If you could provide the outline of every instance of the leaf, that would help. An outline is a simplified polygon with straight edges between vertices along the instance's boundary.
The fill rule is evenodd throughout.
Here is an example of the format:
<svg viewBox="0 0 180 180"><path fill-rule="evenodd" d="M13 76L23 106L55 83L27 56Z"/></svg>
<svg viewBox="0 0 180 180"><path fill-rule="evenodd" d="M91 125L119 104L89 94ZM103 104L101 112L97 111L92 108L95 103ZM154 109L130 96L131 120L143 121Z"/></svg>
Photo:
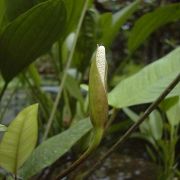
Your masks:
<svg viewBox="0 0 180 180"><path fill-rule="evenodd" d="M179 59L180 55L180 48L177 48L166 56L155 62L147 66L143 69L134 75L120 82L109 94L109 104L114 107L119 108L135 105L140 104L149 103L155 100L163 91L178 74L179 73L180 61ZM169 94L166 98L176 96L180 94L180 84L178 84Z"/></svg>
<svg viewBox="0 0 180 180"><path fill-rule="evenodd" d="M1 124L0 125L0 131L6 131L7 127Z"/></svg>
<svg viewBox="0 0 180 180"><path fill-rule="evenodd" d="M0 29L2 29L2 23L5 11L5 5L4 0L0 0Z"/></svg>
<svg viewBox="0 0 180 180"><path fill-rule="evenodd" d="M106 29L105 26L103 31L105 31L101 41L104 45L108 46L111 45L111 44L118 33L120 29L120 28L134 12L138 9L138 5L140 4L140 0L137 0L130 4L126 7L112 15L112 19L111 24L107 23L106 24ZM111 15L107 14L108 19L109 20L106 22L110 22L110 17L108 17L109 16Z"/></svg>
<svg viewBox="0 0 180 180"><path fill-rule="evenodd" d="M105 44L105 40L102 39L108 38L106 36L109 32L109 28L112 24L112 13L106 12L108 13L104 13L100 15L98 21L98 25L99 29L98 29L100 33L99 32L100 36L98 40L98 41L103 43L104 44Z"/></svg>
<svg viewBox="0 0 180 180"><path fill-rule="evenodd" d="M38 57L47 51L55 41L59 38L60 34L64 31L64 27L66 18L66 10L64 4L62 0L50 0L43 3L37 5L25 13L21 15L13 21L5 28L0 37L0 67L3 78L7 81L9 81L26 67L31 63Z"/></svg>
<svg viewBox="0 0 180 180"><path fill-rule="evenodd" d="M64 1L67 11L67 19L68 23L66 25L66 30L65 32L67 36L69 33L74 31L78 23L79 19L81 15L82 9L85 1L83 0L78 0L78 4L77 1L71 0L66 0Z"/></svg>
<svg viewBox="0 0 180 180"><path fill-rule="evenodd" d="M128 108L123 108L123 112L134 122L138 122L136 121L141 117L139 116L134 112Z"/></svg>
<svg viewBox="0 0 180 180"><path fill-rule="evenodd" d="M39 105L35 104L23 109L12 122L7 129L0 144L0 166L12 173L17 174L17 170L19 169L26 160L32 152L36 144L37 138L38 127L37 126L37 120L38 106Z"/></svg>
<svg viewBox="0 0 180 180"><path fill-rule="evenodd" d="M88 132L89 132L92 127L90 122L89 119L85 119L78 122L71 127L67 130L62 133L51 138L50 138L37 147L27 161L23 167L20 171L20 175L25 179L27 179L32 176L39 172L44 168L50 165L56 161L56 160L69 151L74 144Z"/></svg>
<svg viewBox="0 0 180 180"><path fill-rule="evenodd" d="M10 21L14 19L18 16L26 11L31 8L34 4L32 0L31 1L27 0L29 1L25 0L27 1L21 0L4 0L6 5L6 14L8 18Z"/></svg>
<svg viewBox="0 0 180 180"><path fill-rule="evenodd" d="M130 34L130 36L128 40L128 47L131 52L132 52L136 49L146 40L149 35L155 31L160 27L168 23L173 22L178 19L180 18L180 3L174 3L176 4L172 4L161 7L152 12L146 14L139 19L135 24L135 25Z"/></svg>
<svg viewBox="0 0 180 180"><path fill-rule="evenodd" d="M153 138L152 137L156 140L160 140L162 136L163 130L163 122L160 113L156 110L154 110L149 116L149 118L144 121L140 124L139 128L141 132L141 137L146 136L149 140ZM136 121L141 117L134 112L128 108L123 108L123 110L128 117L134 122L138 122Z"/></svg>
<svg viewBox="0 0 180 180"><path fill-rule="evenodd" d="M156 140L160 140L162 138L163 132L163 122L162 118L160 114L157 110L154 110L149 116L149 124L151 132L151 134L154 138Z"/></svg>
<svg viewBox="0 0 180 180"><path fill-rule="evenodd" d="M180 97L178 97L177 100L176 104L175 104L168 109L166 113L167 113L168 120L172 127L173 126L178 126L179 123L180 125Z"/></svg>
<svg viewBox="0 0 180 180"><path fill-rule="evenodd" d="M67 75L67 78L65 83L65 87L73 97L80 101L80 103L84 104L83 103L83 97L80 90L80 85L79 85L77 80L73 77L71 75Z"/></svg>
<svg viewBox="0 0 180 180"><path fill-rule="evenodd" d="M38 70L35 65L36 64L31 64L28 68L27 73L28 71L28 75L30 78L28 79L33 79L34 80L33 84L36 86L42 87L41 86L41 78L39 74Z"/></svg>
<svg viewBox="0 0 180 180"><path fill-rule="evenodd" d="M92 10L87 10L83 22L82 26L77 43L76 50L74 54L74 59L73 64L77 69L79 71L83 73L86 71L91 59L93 53L96 49L97 45L96 38L97 27L96 22L96 13Z"/></svg>
<svg viewBox="0 0 180 180"><path fill-rule="evenodd" d="M153 137L151 137L152 135L150 131L150 128L149 121L147 118L146 120L142 122L139 126L139 128L141 132L141 137L145 136L144 137L144 138L147 137L147 139L151 139ZM129 108L123 108L124 113L131 119L129 120L131 120L135 123L137 122L140 117L140 115L138 115L133 111ZM136 135L135 136L137 137L137 134L135 133Z"/></svg>

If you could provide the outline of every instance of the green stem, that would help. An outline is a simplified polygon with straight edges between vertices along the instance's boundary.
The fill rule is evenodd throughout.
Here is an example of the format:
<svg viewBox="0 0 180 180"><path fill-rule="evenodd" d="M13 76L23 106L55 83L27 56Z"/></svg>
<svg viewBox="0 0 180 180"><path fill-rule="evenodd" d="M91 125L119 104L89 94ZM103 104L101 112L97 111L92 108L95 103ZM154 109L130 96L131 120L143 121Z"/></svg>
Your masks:
<svg viewBox="0 0 180 180"><path fill-rule="evenodd" d="M178 137L178 132L175 126L171 125L170 134L170 143L169 141L170 145L170 150L169 154L166 155L169 156L169 160L168 173L167 175L171 178L174 174L173 167L175 163L175 149Z"/></svg>
<svg viewBox="0 0 180 180"><path fill-rule="evenodd" d="M93 131L96 131L94 132L94 136L90 145L88 149L81 155L79 159L78 159L68 168L59 174L55 179L56 180L60 179L66 176L74 170L88 158L91 153L95 150L100 143L102 139L104 131L104 129L98 129Z"/></svg>
<svg viewBox="0 0 180 180"><path fill-rule="evenodd" d="M31 91L33 95L33 97L35 97L37 101L41 104L43 112L46 117L48 117L49 113L47 103L47 101L42 97L41 90L39 90L39 86L35 86L37 85L34 83L34 87L32 84L29 79L26 75L26 73L22 73L22 77L23 79L27 84L31 90Z"/></svg>
<svg viewBox="0 0 180 180"><path fill-rule="evenodd" d="M0 93L0 103L1 101L3 96L8 86L8 83L10 82L5 82L5 84L4 84L2 89Z"/></svg>
<svg viewBox="0 0 180 180"><path fill-rule="evenodd" d="M10 95L5 106L1 112L0 115L0 123L4 117L5 113L6 113L10 103L12 101L13 97L14 96L16 91L17 91L19 84L19 82L18 82L15 88L11 94Z"/></svg>
<svg viewBox="0 0 180 180"><path fill-rule="evenodd" d="M59 101L61 97L64 86L67 76L67 72L71 64L73 57L74 53L78 38L82 24L85 14L86 11L88 6L88 0L86 0L84 4L84 5L80 19L78 23L78 24L75 36L72 47L72 49L68 58L68 59L63 75L60 86L59 85L59 90L54 103L53 106L49 119L47 125L44 135L43 139L44 141L47 137L49 132L52 125L53 120L59 103Z"/></svg>

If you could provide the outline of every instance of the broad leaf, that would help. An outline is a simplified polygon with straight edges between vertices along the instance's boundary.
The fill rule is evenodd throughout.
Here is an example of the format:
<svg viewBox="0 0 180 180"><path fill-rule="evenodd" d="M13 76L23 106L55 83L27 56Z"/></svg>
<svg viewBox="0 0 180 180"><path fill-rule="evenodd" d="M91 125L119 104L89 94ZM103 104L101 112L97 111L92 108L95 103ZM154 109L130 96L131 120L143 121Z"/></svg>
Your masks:
<svg viewBox="0 0 180 180"><path fill-rule="evenodd" d="M66 26L66 35L70 34L69 33L74 31L78 23L79 19L81 15L82 9L85 2L84 0L78 0L78 4L77 1L71 0L66 0L64 1L67 11L68 9L67 14L67 20L68 22Z"/></svg>
<svg viewBox="0 0 180 180"><path fill-rule="evenodd" d="M0 29L2 29L1 25L2 27L2 23L5 11L5 5L4 0L0 0Z"/></svg>
<svg viewBox="0 0 180 180"><path fill-rule="evenodd" d="M50 165L63 155L70 150L73 145L88 132L89 132L92 127L91 123L90 123L89 119L85 119L80 121L75 124L70 128L62 133L51 138L50 138L37 147L32 154L23 167L20 171L20 176L21 176L25 179L27 179L32 176L39 172L44 168Z"/></svg>
<svg viewBox="0 0 180 180"><path fill-rule="evenodd" d="M149 103L155 100L163 91L178 74L179 73L180 61L179 56L180 58L180 48L177 48L166 56L155 62L147 66L139 72L132 76L120 82L109 94L109 104L113 106L118 108L125 107L138 104ZM178 84L169 94L166 98L176 96L180 94L180 84Z"/></svg>
<svg viewBox="0 0 180 180"><path fill-rule="evenodd" d="M39 4L34 7L25 13L21 15L9 24L4 30L0 38L0 67L3 78L7 81L9 81L26 67L31 63L39 56L46 52L51 46L59 37L60 34L64 31L64 27L66 18L66 10L64 4L62 0L49 0L49 1Z"/></svg>
<svg viewBox="0 0 180 180"><path fill-rule="evenodd" d="M83 73L87 70L87 66L88 66L93 53L97 46L96 38L97 28L96 21L97 15L94 11L90 10L86 11L86 14L84 18L81 30L79 36L77 44L75 53L74 54L74 59L73 64L79 71Z"/></svg>
<svg viewBox="0 0 180 180"><path fill-rule="evenodd" d="M37 138L37 131L38 133L37 124L37 120L38 106L39 105L35 104L23 109L12 122L7 129L0 144L0 166L12 173L17 174L18 169L20 168L32 152L36 144Z"/></svg>
<svg viewBox="0 0 180 180"><path fill-rule="evenodd" d="M8 18L10 21L14 19L18 16L26 11L31 8L34 4L33 0L25 0L27 1L23 0L4 0L6 5L6 14Z"/></svg>
<svg viewBox="0 0 180 180"><path fill-rule="evenodd" d="M103 36L101 41L104 45L108 46L111 45L112 42L118 33L120 29L120 28L127 20L138 8L138 6L140 2L140 0L137 0L135 1L123 9L119 11L112 15L112 21L109 20L111 19L109 13L106 15L109 16L105 27L104 28ZM112 22L111 23L111 24L108 23Z"/></svg>
<svg viewBox="0 0 180 180"><path fill-rule="evenodd" d="M175 3L177 4L172 4L161 7L152 12L146 14L139 19L136 23L134 27L131 32L128 42L128 47L130 51L133 51L140 46L149 35L160 27L168 23L173 22L178 19L180 18L180 3Z"/></svg>

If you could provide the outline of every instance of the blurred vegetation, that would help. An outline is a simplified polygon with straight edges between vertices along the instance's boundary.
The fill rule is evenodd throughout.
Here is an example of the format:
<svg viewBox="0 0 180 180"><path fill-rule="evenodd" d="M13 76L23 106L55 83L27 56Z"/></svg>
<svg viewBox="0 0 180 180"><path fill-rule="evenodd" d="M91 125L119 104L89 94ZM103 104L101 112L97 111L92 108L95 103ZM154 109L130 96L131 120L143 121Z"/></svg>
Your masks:
<svg viewBox="0 0 180 180"><path fill-rule="evenodd" d="M0 0L0 69L1 73L0 82L0 129L2 136L0 143L0 173L3 178L8 177L28 179L57 179L57 175L69 166L69 164L82 155L85 150L91 145L95 127L91 125L92 115L88 113L92 106L96 110L95 114L109 114L109 120L100 124L104 135L101 145L97 144L99 149L108 148L133 124L145 110L162 92L179 73L180 65L180 32L180 2L176 0L125 0L77 0L32 0L28 1L18 0ZM180 156L179 152L180 100L180 82L150 115L131 136L130 141L143 143L143 151L147 156L145 160L153 163L156 168L156 178L170 180L174 178L180 178L179 161ZM95 76L92 80L88 91L88 87L90 66L96 52L97 45L104 45L106 49L106 56L108 67L107 82L108 94L95 88L102 88ZM73 175L67 175L71 179L85 175L90 167L87 162L84 168L80 167ZM109 112L99 111L102 107L106 108L103 102L108 95ZM33 105L24 110L15 118L16 114L26 106L35 103L39 103L39 115L37 119L37 104ZM89 106L89 91L96 95ZM31 127L28 133L25 127ZM8 150L13 155L9 158ZM32 115L32 125L29 119ZM89 161L94 161L92 156ZM10 142L14 138L14 144ZM91 173L90 179L94 178ZM94 74L98 73L93 69ZM35 143L37 146L34 150Z"/></svg>

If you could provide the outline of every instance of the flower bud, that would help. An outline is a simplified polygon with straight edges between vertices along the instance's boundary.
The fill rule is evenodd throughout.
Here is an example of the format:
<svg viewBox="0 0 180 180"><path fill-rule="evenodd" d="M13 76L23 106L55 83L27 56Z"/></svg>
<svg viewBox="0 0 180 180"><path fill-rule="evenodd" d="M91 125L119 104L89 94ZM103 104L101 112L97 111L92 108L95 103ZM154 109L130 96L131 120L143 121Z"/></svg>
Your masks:
<svg viewBox="0 0 180 180"><path fill-rule="evenodd" d="M92 123L95 128L104 128L106 122L108 117L108 108L107 91L106 87L107 73L107 66L105 54L105 50L104 46L98 46L97 49L96 56L97 57L93 58L90 70L89 81L89 100L90 116Z"/></svg>

